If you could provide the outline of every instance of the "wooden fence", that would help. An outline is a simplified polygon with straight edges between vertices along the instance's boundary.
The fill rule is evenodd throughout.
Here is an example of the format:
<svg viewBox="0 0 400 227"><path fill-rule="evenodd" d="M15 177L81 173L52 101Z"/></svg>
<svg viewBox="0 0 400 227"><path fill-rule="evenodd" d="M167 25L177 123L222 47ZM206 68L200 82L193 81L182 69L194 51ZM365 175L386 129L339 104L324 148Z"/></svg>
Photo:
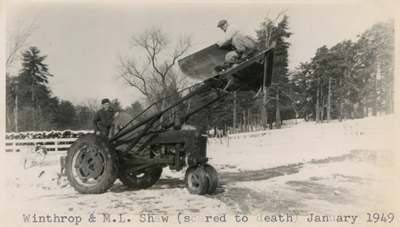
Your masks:
<svg viewBox="0 0 400 227"><path fill-rule="evenodd" d="M34 145L42 145L46 146L47 150L50 151L66 151L77 138L54 138L52 139L13 139L5 140L5 144L6 152L19 152L19 149L25 146Z"/></svg>

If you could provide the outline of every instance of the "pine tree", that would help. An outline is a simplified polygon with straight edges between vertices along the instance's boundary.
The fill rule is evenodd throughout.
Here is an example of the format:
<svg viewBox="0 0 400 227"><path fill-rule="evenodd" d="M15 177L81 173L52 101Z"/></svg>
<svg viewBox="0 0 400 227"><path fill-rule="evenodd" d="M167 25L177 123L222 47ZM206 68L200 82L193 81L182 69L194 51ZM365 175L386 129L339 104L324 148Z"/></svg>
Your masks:
<svg viewBox="0 0 400 227"><path fill-rule="evenodd" d="M266 101L270 105L266 106L269 109L274 109L275 115L276 128L280 128L281 122L280 111L281 113L280 105L287 105L288 101L286 96L280 94L284 93L288 93L288 87L285 85L289 82L288 75L288 50L290 46L290 43L286 41L293 34L287 30L289 30L289 24L287 15L283 15L284 11L274 20L272 20L267 17L264 22L260 23L260 29L256 31L259 42L259 49L262 50L269 49L272 43L276 42L274 61L274 66L272 80L273 85L268 91L269 96ZM277 24L276 23L282 14L283 16L282 20ZM274 99L276 103L268 102L268 99ZM267 105L265 103L261 105Z"/></svg>
<svg viewBox="0 0 400 227"><path fill-rule="evenodd" d="M48 82L48 77L53 76L53 75L49 73L47 65L43 63L47 56L40 56L40 51L35 47L30 47L22 53L22 68L18 77L18 86L20 97L18 105L23 106L24 109L20 109L25 113L30 115L29 121L26 114L25 117L25 130L41 130L46 127L46 124L49 123L49 119L42 107L48 104L48 100L50 99L51 91L46 85ZM49 115L52 112L48 112Z"/></svg>

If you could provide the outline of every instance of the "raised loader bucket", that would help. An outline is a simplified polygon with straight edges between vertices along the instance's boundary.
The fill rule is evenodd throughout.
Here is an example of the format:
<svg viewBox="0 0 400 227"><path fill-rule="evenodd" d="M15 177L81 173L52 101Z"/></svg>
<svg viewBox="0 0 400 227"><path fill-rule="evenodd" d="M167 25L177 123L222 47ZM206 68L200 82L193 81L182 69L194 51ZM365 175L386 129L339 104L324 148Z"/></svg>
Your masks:
<svg viewBox="0 0 400 227"><path fill-rule="evenodd" d="M264 75L266 72L266 86L269 87L271 83L273 64L273 60L274 48L253 54L253 57L239 64L235 64L232 68L229 68L225 71L221 72L217 72L213 69L217 66L220 66L224 64L225 55L231 50L223 48L219 48L218 45L214 44L182 59L178 61L181 71L188 77L199 80L207 80L211 78L221 78L225 76L232 77L228 79L236 83L240 83L249 79L254 79L254 82L248 86L251 90L256 90L262 86ZM264 59L266 59L266 65Z"/></svg>

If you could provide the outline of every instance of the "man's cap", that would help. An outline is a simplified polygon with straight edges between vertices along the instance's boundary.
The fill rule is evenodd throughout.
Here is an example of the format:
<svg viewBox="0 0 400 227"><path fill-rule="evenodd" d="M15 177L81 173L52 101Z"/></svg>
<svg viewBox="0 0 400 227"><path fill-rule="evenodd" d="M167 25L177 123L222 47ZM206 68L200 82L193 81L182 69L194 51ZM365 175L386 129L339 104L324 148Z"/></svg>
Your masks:
<svg viewBox="0 0 400 227"><path fill-rule="evenodd" d="M227 21L225 20L220 20L218 23L217 27L219 28L220 27L227 23Z"/></svg>
<svg viewBox="0 0 400 227"><path fill-rule="evenodd" d="M110 100L106 98L107 99L103 99L101 103L101 104L110 103Z"/></svg>

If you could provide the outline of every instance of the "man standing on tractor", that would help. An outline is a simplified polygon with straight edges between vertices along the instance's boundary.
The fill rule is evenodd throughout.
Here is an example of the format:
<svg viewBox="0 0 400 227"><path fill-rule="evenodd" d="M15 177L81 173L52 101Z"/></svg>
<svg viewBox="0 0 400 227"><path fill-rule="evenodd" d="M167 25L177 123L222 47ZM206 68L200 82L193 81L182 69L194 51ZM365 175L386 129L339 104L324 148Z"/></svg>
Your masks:
<svg viewBox="0 0 400 227"><path fill-rule="evenodd" d="M102 109L98 110L93 120L93 124L94 130L96 135L106 138L113 123L113 118L115 114L114 110L111 106L110 100L106 98L102 100L101 105L102 103Z"/></svg>
<svg viewBox="0 0 400 227"><path fill-rule="evenodd" d="M224 66L220 67L217 66L215 70L217 71L221 71L230 67L234 64L240 63L244 61L250 57L257 49L256 43L255 39L245 34L241 31L234 25L230 25L226 20L220 20L217 26L219 28L225 32L225 37L221 40L216 43L220 48L227 45L231 44L233 46L234 50L227 53L225 57L225 61Z"/></svg>

